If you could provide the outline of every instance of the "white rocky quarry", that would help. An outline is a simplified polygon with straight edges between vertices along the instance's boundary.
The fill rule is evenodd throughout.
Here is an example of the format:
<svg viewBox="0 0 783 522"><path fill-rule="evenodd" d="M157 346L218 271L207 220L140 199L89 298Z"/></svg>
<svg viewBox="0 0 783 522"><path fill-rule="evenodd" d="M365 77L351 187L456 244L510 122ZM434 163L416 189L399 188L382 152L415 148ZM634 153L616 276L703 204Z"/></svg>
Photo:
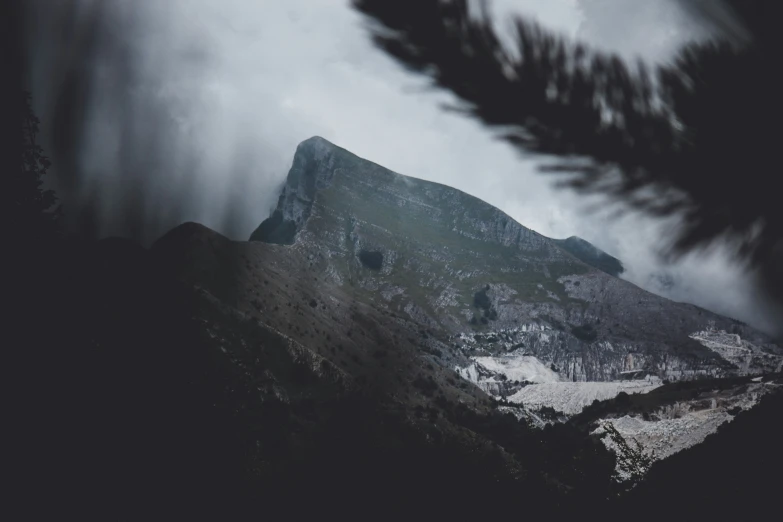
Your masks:
<svg viewBox="0 0 783 522"><path fill-rule="evenodd" d="M533 382L537 383L548 382L557 382L561 380L560 376L548 366L535 357L516 354L508 354L510 355L470 357L473 363L465 367L457 367L456 370L461 376L483 388L489 383L508 382Z"/></svg>
<svg viewBox="0 0 783 522"><path fill-rule="evenodd" d="M501 411L510 413L539 427L555 421L538 414L542 408L550 408L562 413L561 420L577 414L596 400L602 401L614 398L622 391L628 394L647 393L663 385L659 376L635 369L616 372L623 380L591 381L575 381L557 370L556 365L530 354L530 347L541 347L554 340L553 330L545 325L532 323L515 328L477 334L462 333L452 338L471 362L454 368L460 376L476 385L496 399L502 399L516 406L500 406ZM760 397L777 385L761 382L763 377L758 377L742 392L726 397L716 392L715 398L705 403L703 399L676 403L644 416L628 415L610 419L601 419L593 433L602 434L606 423L611 422L632 449L640 443L643 452L654 460L662 459L701 442L724 422L731 421L738 411L753 407ZM733 334L710 326L689 336L737 367L733 375L743 376L782 371L783 358ZM664 377L678 380L686 376L670 370ZM617 451L616 445L609 436L603 441L610 450ZM618 475L621 480L629 478L618 467Z"/></svg>
<svg viewBox="0 0 783 522"><path fill-rule="evenodd" d="M642 451L654 460L661 460L701 442L708 436L716 431L722 423L731 421L739 411L749 409L756 405L760 398L780 385L755 379L752 384L742 393L729 397L718 397L711 399L705 407L704 401L684 401L662 408L645 418L633 415L626 415L617 418L601 419L593 433L597 434L604 433L606 423L611 423L631 447L635 447L637 442L641 445ZM613 451L617 451L616 444L608 437L604 437L604 444ZM621 478L628 478L621 473Z"/></svg>
<svg viewBox="0 0 783 522"><path fill-rule="evenodd" d="M726 360L737 366L739 375L745 375L769 372L780 372L783 368L783 357L764 351L758 346L746 340L742 339L740 335L717 329L711 325L707 329L693 333L690 337L721 356Z"/></svg>
<svg viewBox="0 0 783 522"><path fill-rule="evenodd" d="M508 401L524 405L528 409L538 410L543 407L549 407L569 415L574 415L579 413L587 406L596 400L602 401L614 398L622 391L629 394L638 393L646 393L662 385L659 379L652 377L647 379L626 381L604 382L558 382L537 384L526 386L507 398Z"/></svg>
<svg viewBox="0 0 783 522"><path fill-rule="evenodd" d="M547 353L546 346L555 342L557 332L545 324L527 323L516 328L485 332L480 334L463 332L451 338L470 362L455 367L457 373L492 396L521 404L530 409L550 407L569 415L575 415L595 400L603 401L613 398L621 392L632 393L646 393L662 385L661 376L643 369L644 358L629 353L624 357L622 368L616 368L615 379L597 380L575 380L573 371L566 373L557 368L554 363L531 354L535 349L540 353ZM695 332L689 336L737 367L731 374L740 376L783 371L783 357L769 352L735 334L731 334L711 326L704 330ZM701 372L680 371L676 366L669 366L663 373L664 379L679 380L696 376ZM617 347L602 343L603 352L615 351Z"/></svg>
<svg viewBox="0 0 783 522"><path fill-rule="evenodd" d="M604 381L574 381L572 377L559 371L553 363L530 354L532 348L544 346L554 341L554 330L546 325L537 323L528 323L512 329L504 329L478 334L461 333L452 339L468 357L470 364L454 367L458 374L495 398L504 398L510 402L519 403L529 410L551 407L568 415L576 414L595 400L605 400L613 398L622 391L629 393L645 393L661 385L661 380L638 369L619 371L620 380Z"/></svg>
<svg viewBox="0 0 783 522"><path fill-rule="evenodd" d="M653 377L635 380L604 382L571 382L565 380L547 364L532 356L512 354L493 357L471 357L472 365L455 368L458 374L478 386L487 393L497 398L504 397L507 401L520 404L531 410L537 410L543 407L549 407L569 415L576 414L595 400L601 401L613 398L623 391L627 393L646 393L661 385L660 379ZM523 386L510 394L506 393L519 384Z"/></svg>

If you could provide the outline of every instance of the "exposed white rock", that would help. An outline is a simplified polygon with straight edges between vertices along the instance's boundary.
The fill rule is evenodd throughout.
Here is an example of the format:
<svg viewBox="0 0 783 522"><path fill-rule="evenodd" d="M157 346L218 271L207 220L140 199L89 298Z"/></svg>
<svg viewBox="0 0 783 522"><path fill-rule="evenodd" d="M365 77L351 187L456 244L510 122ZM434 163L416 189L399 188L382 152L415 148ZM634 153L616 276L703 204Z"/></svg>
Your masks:
<svg viewBox="0 0 783 522"><path fill-rule="evenodd" d="M435 310L446 308L452 306L456 306L460 303L458 302L459 293L456 288L449 284L440 293L437 298L431 300L431 304Z"/></svg>
<svg viewBox="0 0 783 522"><path fill-rule="evenodd" d="M405 293L404 289L398 286L389 285L382 289L380 293L383 298L387 301L389 301L398 295L401 295Z"/></svg>
<svg viewBox="0 0 783 522"><path fill-rule="evenodd" d="M739 335L710 327L704 330L693 333L689 336L704 346L717 353L726 360L737 366L740 374L749 374L776 371L780 371L783 364L783 357L765 352L761 348L743 338Z"/></svg>
<svg viewBox="0 0 783 522"><path fill-rule="evenodd" d="M633 393L646 393L660 386L661 382L656 378L640 380L609 382L561 382L534 384L526 386L507 398L510 402L521 403L528 409L537 409L547 406L570 415L576 414L595 400L606 400L616 397L620 392Z"/></svg>
<svg viewBox="0 0 783 522"><path fill-rule="evenodd" d="M694 402L679 402L662 408L650 415L648 419L630 415L609 419L600 419L598 428L592 432L597 435L603 432L606 423L612 423L630 446L634 447L638 441L644 453L655 460L660 460L700 443L709 435L715 432L723 422L731 421L734 417L729 411L738 408L745 410L752 408L762 396L778 386L770 383L754 383L743 393L729 398L711 399L707 408L694 408ZM616 451L614 442L608 437L603 440L608 449Z"/></svg>
<svg viewBox="0 0 783 522"><path fill-rule="evenodd" d="M473 357L474 362L488 371L498 375L503 375L510 381L525 381L539 383L552 383L561 381L561 377L548 366L535 357L531 356L509 355L510 356L488 357Z"/></svg>
<svg viewBox="0 0 783 522"><path fill-rule="evenodd" d="M647 421L641 418L627 415L616 419L602 420L601 424L611 422L621 435L632 445L634 440L640 443L644 452L655 460L659 460L699 443L710 434L715 432L721 424L732 419L732 416L722 409L700 411L688 413L678 418L655 421ZM599 433L603 432L603 427L599 427L593 433ZM606 438L605 442L610 449L614 449Z"/></svg>

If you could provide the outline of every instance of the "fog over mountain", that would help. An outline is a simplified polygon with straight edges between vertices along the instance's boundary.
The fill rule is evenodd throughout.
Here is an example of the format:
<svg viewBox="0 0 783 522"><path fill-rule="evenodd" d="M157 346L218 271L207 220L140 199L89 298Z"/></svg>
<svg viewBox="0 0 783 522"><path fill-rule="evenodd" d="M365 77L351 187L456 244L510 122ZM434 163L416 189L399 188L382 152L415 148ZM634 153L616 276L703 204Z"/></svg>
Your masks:
<svg viewBox="0 0 783 522"><path fill-rule="evenodd" d="M290 152L303 140L316 134L397 172L453 186L497 206L520 223L550 238L582 237L622 261L627 280L671 299L688 301L772 332L774 315L754 297L749 277L721 249L667 264L657 256L668 225L632 215L618 216L599 201L552 188L553 179L536 174L536 160L519 158L509 147L493 139L476 123L440 110L447 96L433 93L370 45L359 16L342 0L223 0L60 1L30 0L31 20L30 88L42 125L44 146L53 158L52 180L63 201L70 230L93 236L123 235L148 244L182 221L198 221L234 239L245 239L271 211L291 163ZM492 2L497 17L516 12L537 18L543 25L628 57L665 62L682 42L707 35L692 23L674 0L504 0Z"/></svg>

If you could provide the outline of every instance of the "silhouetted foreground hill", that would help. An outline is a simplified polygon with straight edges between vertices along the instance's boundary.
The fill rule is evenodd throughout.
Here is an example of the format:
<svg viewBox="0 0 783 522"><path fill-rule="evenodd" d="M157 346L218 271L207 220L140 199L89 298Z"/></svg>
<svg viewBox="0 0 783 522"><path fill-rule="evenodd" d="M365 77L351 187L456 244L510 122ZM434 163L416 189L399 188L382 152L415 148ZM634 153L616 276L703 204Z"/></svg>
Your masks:
<svg viewBox="0 0 783 522"><path fill-rule="evenodd" d="M155 506L175 508L175 513L197 508L211 498L230 498L239 490L243 460L240 430L228 412L212 407L227 377L225 365L206 349L192 325L193 301L155 268L146 250L127 241L111 239L95 243L65 244L46 253L48 262L25 283L21 322L14 325L24 332L21 346L33 366L20 394L25 400L27 437L30 453L22 470L24 483L41 495L29 508L59 514L77 513L98 518L141 517Z"/></svg>
<svg viewBox="0 0 783 522"><path fill-rule="evenodd" d="M514 419L457 407L441 414L430 408L426 415L447 415L455 427L439 440L409 422L412 409L365 390L331 380L288 357L282 337L171 278L162 259L128 241L112 239L95 243L65 244L51 254L48 270L25 276L14 331L26 333L17 348L26 352L27 373L18 394L22 400L23 456L17 480L31 493L30 515L77 514L90 519L198 516L233 519L240 513L259 513L268 516L339 513L351 517L383 518L392 511L441 514L489 513L516 504L520 498L547 499L552 506L563 493L539 471L519 474L514 459L491 443L492 433ZM549 448L533 438L529 446L538 456L566 454L561 446ZM258 391L270 379L280 400ZM599 443L590 445L607 458L606 470L614 463ZM489 506L466 499L494 499Z"/></svg>
<svg viewBox="0 0 783 522"><path fill-rule="evenodd" d="M780 425L770 423L779 412L780 396L767 398L758 409L742 414L702 445L654 466L649 480L621 505L606 502L613 490L609 477L615 461L599 442L564 424L537 430L495 410L432 400L428 405L392 401L387 394L354 384L355 376L319 362L320 373L295 358L289 339L212 298L203 291L183 285L168 272L171 263L165 251L149 251L124 240L112 239L94 243L63 244L37 264L31 259L18 273L13 333L23 334L15 348L24 352L23 379L15 390L20 416L20 465L16 483L31 493L29 515L78 514L86 519L194 517L227 519L338 514L346 518L449 517L458 519L520 513L556 516L593 510L613 516L613 507L636 513L641 507L707 512L721 504L704 506L728 496L738 505L773 506L777 482L762 479L763 470L779 471Z"/></svg>

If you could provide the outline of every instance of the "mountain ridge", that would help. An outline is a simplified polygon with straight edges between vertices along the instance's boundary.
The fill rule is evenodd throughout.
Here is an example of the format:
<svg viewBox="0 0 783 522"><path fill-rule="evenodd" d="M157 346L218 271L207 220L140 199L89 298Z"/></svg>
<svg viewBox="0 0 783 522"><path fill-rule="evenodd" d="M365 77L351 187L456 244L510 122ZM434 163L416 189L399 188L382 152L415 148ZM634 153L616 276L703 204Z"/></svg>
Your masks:
<svg viewBox="0 0 783 522"><path fill-rule="evenodd" d="M282 244L293 244L293 237L297 231L297 225L301 227L309 215L309 208L300 212L301 219L290 219L294 212L289 212L287 217L283 217L282 208L287 200L294 195L301 197L301 190L287 192L284 188L279 197L277 208L251 234L249 241L261 241ZM402 179L455 192L466 198L488 205L478 198L462 190L440 183L396 173L370 160L364 159L337 145L319 136L313 136L297 145L294 162L288 177L294 172L299 176L302 166L296 164L297 160L303 153L305 149L314 149L322 152L328 149L333 149L362 161L387 174L398 176ZM585 240L576 236L572 236L562 240L548 238L561 248L588 265L616 276L624 271L621 262L612 256L604 252ZM546 237L518 223L510 216L500 210L496 209L506 219L525 229L542 237ZM612 266L608 269L601 266L605 257L608 264L614 263L619 266ZM329 183L328 179L316 182L316 188L321 182L321 189ZM309 198L303 198L302 202L313 203ZM306 186L307 191L312 190L312 186ZM291 187L287 182L284 187Z"/></svg>
<svg viewBox="0 0 783 522"><path fill-rule="evenodd" d="M314 197L318 190L328 188L336 171L352 164L361 163L369 176L384 177L391 180L411 185L419 185L424 190L444 190L470 202L485 205L501 215L501 219L512 222L526 232L544 238L544 236L518 223L506 214L464 191L439 183L396 173L378 164L360 157L318 136L314 136L300 143L297 147L292 166L287 177L286 183L278 199L278 205L272 215L259 226L250 236L250 241L262 241L266 239L261 229L265 222L275 218L275 212L282 220L281 227L303 226L309 216ZM313 167L323 160L327 161L323 169L313 172Z"/></svg>
<svg viewBox="0 0 783 522"><path fill-rule="evenodd" d="M742 324L691 305L670 301L597 269L568 252L554 241L521 225L500 210L464 192L442 185L404 176L362 159L318 136L300 143L275 213L297 230L290 246L310 257L333 285L346 286L366 300L381 300L385 305L451 337L488 330L513 330L529 324L542 325L559 340L557 349L543 347L547 343L528 339L539 350L535 355L565 371L570 380L606 380L627 371L648 370L670 379L703 374L717 375L729 371L731 364L690 336L713 325L719 330L735 331L764 346L771 345L769 339ZM531 337L528 332L515 331L516 345ZM369 268L366 259L375 258L377 266ZM659 324L670 324L666 331L658 329ZM614 352L613 361L601 361ZM265 239L254 232L254 240Z"/></svg>

